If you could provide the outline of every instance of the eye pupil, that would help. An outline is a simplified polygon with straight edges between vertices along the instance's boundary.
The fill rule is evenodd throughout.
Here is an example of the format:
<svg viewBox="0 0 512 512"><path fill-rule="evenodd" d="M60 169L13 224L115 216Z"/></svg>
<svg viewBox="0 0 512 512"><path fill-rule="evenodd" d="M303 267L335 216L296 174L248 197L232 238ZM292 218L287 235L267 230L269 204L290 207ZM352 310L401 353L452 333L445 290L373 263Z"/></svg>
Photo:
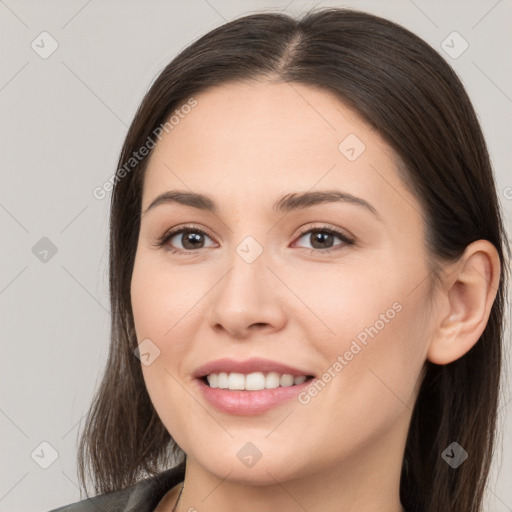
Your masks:
<svg viewBox="0 0 512 512"><path fill-rule="evenodd" d="M311 236L312 244L313 247L318 248L325 248L323 244L328 244L332 242L333 236L332 234L325 231L314 231ZM315 247L315 245L317 241L320 243L320 247Z"/></svg>
<svg viewBox="0 0 512 512"><path fill-rule="evenodd" d="M182 236L182 240L183 246L186 250L192 250L198 247L198 243L197 242L201 243L202 241L202 235L198 233L192 232L184 232ZM190 242L192 246L187 246Z"/></svg>

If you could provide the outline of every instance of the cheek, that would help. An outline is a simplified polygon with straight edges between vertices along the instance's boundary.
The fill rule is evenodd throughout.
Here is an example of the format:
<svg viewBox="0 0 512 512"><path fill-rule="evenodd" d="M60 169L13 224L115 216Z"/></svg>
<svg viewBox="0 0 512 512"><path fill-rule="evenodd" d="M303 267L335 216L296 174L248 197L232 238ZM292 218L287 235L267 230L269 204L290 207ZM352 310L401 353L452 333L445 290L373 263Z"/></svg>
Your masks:
<svg viewBox="0 0 512 512"><path fill-rule="evenodd" d="M131 298L135 327L139 341L145 338L154 338L163 342L172 337L173 330L181 327L181 319L186 317L188 322L188 314L192 312L201 290L194 284L198 281L187 272L181 270L175 271L168 265L162 265L162 261L142 254L135 262L131 285Z"/></svg>
<svg viewBox="0 0 512 512"><path fill-rule="evenodd" d="M390 423L407 409L412 410L416 398L418 379L426 356L428 336L424 302L419 293L417 297L408 297L398 292L383 300L379 300L365 305L352 304L354 315L359 311L359 321L351 320L345 324L339 323L340 341L336 350L330 352L330 360L340 363L332 368L337 376L333 392L338 395L342 404L339 421L343 420L343 411L351 410L362 424L371 416L376 423Z"/></svg>
<svg viewBox="0 0 512 512"><path fill-rule="evenodd" d="M190 329L200 321L199 308L193 308L198 301L199 289L191 285L194 280L190 274L181 270L173 272L171 267L143 252L136 257L131 283L131 302L137 339L139 343L147 343L148 339L156 348L150 348L151 362L145 365L141 359L143 377L151 400L167 429L172 432L179 426L175 418L187 417L194 408L194 402L179 382L183 377L183 362L193 340Z"/></svg>
<svg viewBox="0 0 512 512"><path fill-rule="evenodd" d="M405 403L412 408L418 376L426 356L428 337L428 321L426 313L426 283L418 286L418 275L424 275L419 265L408 261L408 266L396 264L390 261L382 265L376 265L362 269L344 269L337 277L334 273L323 284L324 295L319 296L311 291L309 304L329 328L321 331L328 333L320 339L312 329L308 338L315 341L317 351L322 353L325 364L325 372L321 378L330 389L330 400L345 404L341 409L361 412L364 416L364 409L383 410L383 416L392 415L403 409ZM314 278L310 273L311 280L318 283Z"/></svg>
<svg viewBox="0 0 512 512"><path fill-rule="evenodd" d="M400 315L402 295L400 289L402 276L390 277L398 273L388 266L372 264L355 264L312 267L306 269L293 271L283 279L302 301L290 301L290 304L297 303L293 310L288 311L294 322L299 321L302 328L309 331L306 339L319 344L322 350L331 360L349 349L353 340L357 340L362 347L374 337L381 338L381 333L389 330L389 326Z"/></svg>

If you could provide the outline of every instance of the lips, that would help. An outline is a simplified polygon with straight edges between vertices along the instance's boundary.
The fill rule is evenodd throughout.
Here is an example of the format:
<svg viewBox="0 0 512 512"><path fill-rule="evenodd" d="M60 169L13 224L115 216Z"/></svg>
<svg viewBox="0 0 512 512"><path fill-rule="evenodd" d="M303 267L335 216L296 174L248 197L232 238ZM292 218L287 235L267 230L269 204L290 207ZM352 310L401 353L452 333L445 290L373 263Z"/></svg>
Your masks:
<svg viewBox="0 0 512 512"><path fill-rule="evenodd" d="M262 358L253 358L243 361L238 361L227 358L221 358L202 365L195 370L192 375L195 378L201 379L212 373L236 373L249 374L257 372L275 372L281 374L289 374L293 376L309 376L313 377L316 376L307 370L298 368L282 363Z"/></svg>

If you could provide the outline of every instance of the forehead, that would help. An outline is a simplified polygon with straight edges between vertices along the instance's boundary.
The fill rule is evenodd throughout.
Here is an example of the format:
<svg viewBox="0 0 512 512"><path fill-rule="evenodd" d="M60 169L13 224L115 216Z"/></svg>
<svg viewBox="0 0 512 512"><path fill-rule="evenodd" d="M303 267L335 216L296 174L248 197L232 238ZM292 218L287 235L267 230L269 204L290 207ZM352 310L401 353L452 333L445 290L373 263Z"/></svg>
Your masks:
<svg viewBox="0 0 512 512"><path fill-rule="evenodd" d="M302 84L255 82L246 84L232 83L211 88L195 96L197 103L158 143L151 156L144 181L143 208L158 194L167 189L190 189L197 192L217 192L246 205L252 200L260 205L262 198L279 195L294 190L309 190L315 188L340 188L356 195L367 195L382 203L404 188L396 171L396 155L380 136L353 110L339 100L332 92Z"/></svg>
<svg viewBox="0 0 512 512"><path fill-rule="evenodd" d="M363 137L369 129L358 113L344 104L331 92L304 84L289 83L252 82L250 83L230 83L210 88L196 96L197 105L188 114L180 116L179 124L172 128L173 137L166 137L170 145L179 146L186 138L188 147L194 145L197 149L225 151L232 141L236 141L246 153L251 151L258 155L265 149L273 150L277 148L298 150L302 148L312 150L317 154L322 151L331 156L338 153L338 144L344 134L353 133ZM259 142L265 142L264 146L257 146ZM217 144L213 147L208 144L213 142ZM239 146L230 148L236 150ZM274 157L278 156L274 150ZM379 139L375 133L374 138Z"/></svg>

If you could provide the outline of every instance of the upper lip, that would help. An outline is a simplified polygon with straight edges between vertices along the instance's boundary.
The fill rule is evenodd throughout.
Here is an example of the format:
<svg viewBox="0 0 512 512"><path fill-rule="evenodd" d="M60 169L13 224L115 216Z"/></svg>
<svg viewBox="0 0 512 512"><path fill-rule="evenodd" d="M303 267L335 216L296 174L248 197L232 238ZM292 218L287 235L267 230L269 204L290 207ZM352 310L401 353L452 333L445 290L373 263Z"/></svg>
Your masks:
<svg viewBox="0 0 512 512"><path fill-rule="evenodd" d="M227 358L223 358L212 361L206 363L197 368L193 373L193 377L200 378L213 373L219 373L224 372L228 373L235 372L244 374L248 374L256 372L276 372L282 374L290 374L294 376L308 376L312 375L311 373L288 365L267 359L261 358L253 358L242 361L238 361Z"/></svg>

